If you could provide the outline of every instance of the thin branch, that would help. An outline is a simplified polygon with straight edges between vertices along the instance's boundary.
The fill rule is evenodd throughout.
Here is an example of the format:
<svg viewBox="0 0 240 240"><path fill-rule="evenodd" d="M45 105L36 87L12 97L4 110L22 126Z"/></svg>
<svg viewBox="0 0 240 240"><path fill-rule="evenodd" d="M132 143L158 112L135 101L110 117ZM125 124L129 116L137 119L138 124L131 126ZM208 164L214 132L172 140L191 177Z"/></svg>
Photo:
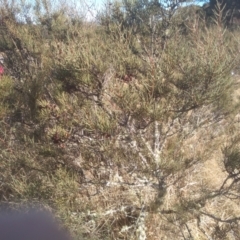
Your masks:
<svg viewBox="0 0 240 240"><path fill-rule="evenodd" d="M233 223L237 221L240 221L240 217L237 217L229 219L222 219L213 215L214 214L206 213L208 212L199 211L200 213L213 219L219 222L228 223Z"/></svg>

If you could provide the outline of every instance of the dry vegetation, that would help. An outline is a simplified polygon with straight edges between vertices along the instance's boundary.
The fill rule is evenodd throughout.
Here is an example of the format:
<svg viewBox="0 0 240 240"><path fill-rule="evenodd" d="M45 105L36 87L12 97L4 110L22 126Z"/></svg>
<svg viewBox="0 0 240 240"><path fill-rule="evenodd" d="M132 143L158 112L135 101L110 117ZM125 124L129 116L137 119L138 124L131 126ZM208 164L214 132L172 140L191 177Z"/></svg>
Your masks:
<svg viewBox="0 0 240 240"><path fill-rule="evenodd" d="M50 209L61 219L76 239L180 239L206 240L211 239L240 239L239 225L240 217L239 197L240 193L239 82L238 75L231 76L231 71L238 67L240 31L236 29L227 29L224 25L224 12L219 4L216 9L214 18L208 21L199 7L188 7L179 9L179 4L167 11L158 5L126 1L124 7L116 2L100 13L96 21L89 23L77 15L73 17L66 9L51 9L46 1L36 2L32 22L26 12L18 11L17 3L5 2L1 6L0 49L4 58L5 75L0 78L0 201L4 207L17 208L25 204L37 204ZM171 5L177 1L168 1ZM21 9L28 9L26 4Z"/></svg>

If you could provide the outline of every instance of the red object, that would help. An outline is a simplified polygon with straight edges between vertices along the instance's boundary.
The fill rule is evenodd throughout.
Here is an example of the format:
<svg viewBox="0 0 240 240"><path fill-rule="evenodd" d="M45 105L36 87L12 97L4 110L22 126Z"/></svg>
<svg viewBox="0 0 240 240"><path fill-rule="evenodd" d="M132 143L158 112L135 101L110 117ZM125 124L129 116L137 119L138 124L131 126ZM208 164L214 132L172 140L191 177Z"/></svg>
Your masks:
<svg viewBox="0 0 240 240"><path fill-rule="evenodd" d="M4 72L4 67L0 65L0 74L1 76Z"/></svg>

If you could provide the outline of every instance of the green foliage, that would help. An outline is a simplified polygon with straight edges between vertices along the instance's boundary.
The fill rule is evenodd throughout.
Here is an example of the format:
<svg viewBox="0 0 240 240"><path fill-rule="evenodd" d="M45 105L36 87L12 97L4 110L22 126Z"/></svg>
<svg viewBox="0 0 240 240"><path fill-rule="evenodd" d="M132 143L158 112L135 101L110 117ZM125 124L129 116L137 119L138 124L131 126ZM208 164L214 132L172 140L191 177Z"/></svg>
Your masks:
<svg viewBox="0 0 240 240"><path fill-rule="evenodd" d="M146 220L152 230L147 233L150 237L151 232L160 231L172 240L172 233L183 234L180 230L166 231L174 225L185 226L194 219L198 220L207 201L227 192L225 183L219 193L201 189L194 190L194 194L184 198L180 190L189 185L184 182L187 173L210 158L212 153L221 149L219 142L209 138L216 135L215 130L221 127L220 120L230 121L238 107L233 100L235 82L230 73L237 63L238 38L216 21L214 25L208 26L196 7L179 8L181 1L169 1L169 7L158 1L131 1L115 2L98 16L98 23L85 22L80 18L73 19L62 9L53 10L47 2L36 2L35 9L34 22L17 22L17 12L8 11L11 18L6 19L0 44L6 56L4 63L6 74L0 80L0 177L3 184L0 188L0 201L9 203L10 207L16 207L25 202L41 203L46 207L51 207L76 237L84 239L130 239L142 233L143 213L150 213ZM226 171L232 176L228 169L238 169L237 143L233 142L233 146L224 150ZM166 219L166 228L157 224L154 219L160 216ZM216 137L222 138L229 126L225 123L223 132ZM203 146L191 150L191 144L199 144L204 142ZM177 199L170 201L168 196L171 191ZM188 11L194 11L191 19L187 19Z"/></svg>

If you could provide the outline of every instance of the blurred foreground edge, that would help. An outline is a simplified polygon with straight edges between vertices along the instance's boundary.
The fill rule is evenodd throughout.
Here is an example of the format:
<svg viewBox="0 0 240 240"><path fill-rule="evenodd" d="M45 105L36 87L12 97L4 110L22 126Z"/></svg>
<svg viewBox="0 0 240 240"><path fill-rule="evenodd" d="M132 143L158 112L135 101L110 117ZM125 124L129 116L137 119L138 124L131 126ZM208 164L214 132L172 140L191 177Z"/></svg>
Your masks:
<svg viewBox="0 0 240 240"><path fill-rule="evenodd" d="M40 211L35 209L36 210L30 210L26 212L25 211L19 212L12 212L14 211L6 212L0 212L0 240L71 240L70 236L66 231L61 228L59 222L58 223L52 214L47 211L43 210Z"/></svg>

